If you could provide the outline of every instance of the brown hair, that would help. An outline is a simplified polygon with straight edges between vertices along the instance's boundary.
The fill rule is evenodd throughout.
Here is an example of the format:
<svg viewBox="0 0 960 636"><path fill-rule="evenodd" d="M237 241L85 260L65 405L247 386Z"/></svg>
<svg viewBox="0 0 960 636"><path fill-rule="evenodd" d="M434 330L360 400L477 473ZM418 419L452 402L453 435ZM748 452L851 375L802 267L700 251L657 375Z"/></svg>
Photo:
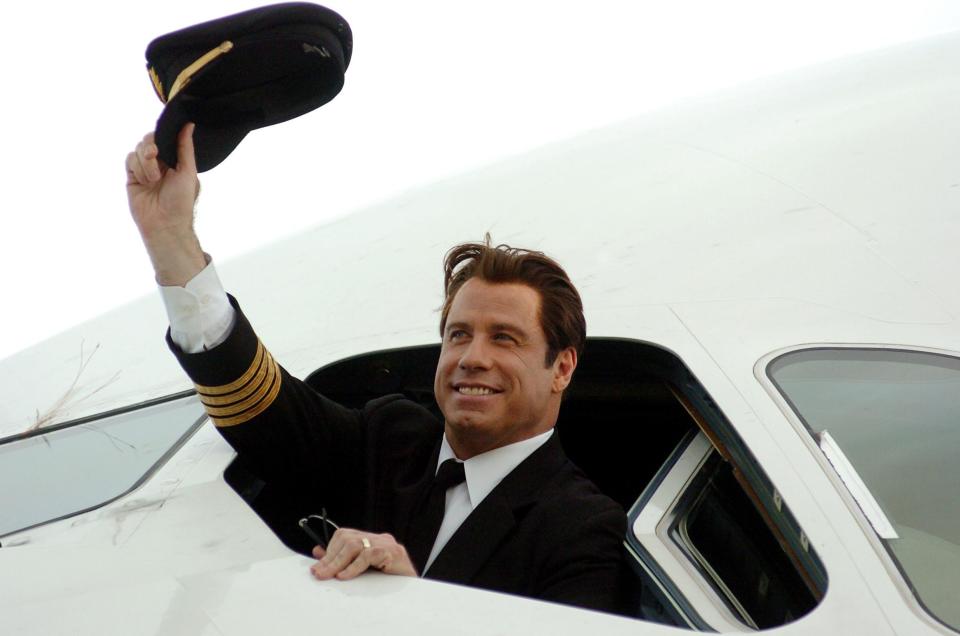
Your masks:
<svg viewBox="0 0 960 636"><path fill-rule="evenodd" d="M440 324L440 332L442 338L451 305L456 294L466 281L474 277L493 283L518 283L526 285L537 291L540 298L539 318L548 346L545 363L548 367L565 348L572 347L581 355L586 335L586 326L580 296L566 273L558 263L541 252L515 248L503 244L493 247L488 233L483 243L466 243L454 246L446 254L444 264L444 284L445 294Z"/></svg>

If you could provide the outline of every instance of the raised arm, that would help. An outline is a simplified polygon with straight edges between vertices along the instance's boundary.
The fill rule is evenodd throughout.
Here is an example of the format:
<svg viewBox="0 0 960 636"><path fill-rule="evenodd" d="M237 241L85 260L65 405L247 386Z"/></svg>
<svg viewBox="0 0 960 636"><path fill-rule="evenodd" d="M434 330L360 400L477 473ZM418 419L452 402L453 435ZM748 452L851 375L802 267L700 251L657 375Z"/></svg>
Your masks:
<svg viewBox="0 0 960 636"><path fill-rule="evenodd" d="M183 286L206 266L206 260L193 226L194 206L199 190L192 136L194 127L193 123L185 125L178 137L178 168L169 168L158 159L158 150L152 133L147 134L126 159L127 189L129 207L154 268L158 284L168 286Z"/></svg>
<svg viewBox="0 0 960 636"><path fill-rule="evenodd" d="M192 136L194 125L189 123L179 133L177 168L169 168L160 161L152 133L146 135L126 159L127 190L130 209L155 270L171 319L170 344L182 367L192 379L206 411L223 436L251 465L258 476L279 488L301 488L327 506L340 519L356 524L372 518L371 508L377 493L376 478L368 468L378 451L362 411L345 408L323 397L281 369L240 312L214 347L184 346L187 340L199 343L203 340L184 333L178 340L176 301L168 302L169 288L187 287L175 292L185 294L210 272L193 226L194 206L199 189ZM319 561L310 569L317 579L351 579L371 567L392 574L415 576L416 572L404 548L391 534L341 528L333 536L327 550L319 546L312 552ZM203 312L197 306L186 313Z"/></svg>

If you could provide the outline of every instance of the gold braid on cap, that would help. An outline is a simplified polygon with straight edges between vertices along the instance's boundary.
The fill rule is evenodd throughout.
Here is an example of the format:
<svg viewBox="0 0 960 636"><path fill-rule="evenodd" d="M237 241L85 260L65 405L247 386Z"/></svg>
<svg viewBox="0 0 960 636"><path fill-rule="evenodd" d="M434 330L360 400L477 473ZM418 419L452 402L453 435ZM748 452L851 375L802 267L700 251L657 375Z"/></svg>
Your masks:
<svg viewBox="0 0 960 636"><path fill-rule="evenodd" d="M232 50L234 45L231 41L227 40L200 57L181 71L172 83L169 94L165 96L163 85L154 67L149 67L148 71L156 93L162 102L166 103L174 98L190 81L197 72L218 57Z"/></svg>

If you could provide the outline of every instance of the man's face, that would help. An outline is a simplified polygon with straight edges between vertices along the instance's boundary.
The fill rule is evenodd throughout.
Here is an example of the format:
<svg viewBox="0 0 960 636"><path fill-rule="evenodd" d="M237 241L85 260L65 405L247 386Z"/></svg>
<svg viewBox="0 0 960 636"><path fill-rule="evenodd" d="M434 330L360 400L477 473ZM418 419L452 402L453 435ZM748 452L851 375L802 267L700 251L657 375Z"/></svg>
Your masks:
<svg viewBox="0 0 960 636"><path fill-rule="evenodd" d="M568 385L576 364L576 352L572 347L560 353L552 365L546 366L547 342L539 321L540 301L538 292L523 284L495 284L475 278L467 281L457 293L451 305L444 331L442 348L435 378L435 395L445 418L447 437L457 455L462 459L545 432L553 426L558 415L562 391Z"/></svg>

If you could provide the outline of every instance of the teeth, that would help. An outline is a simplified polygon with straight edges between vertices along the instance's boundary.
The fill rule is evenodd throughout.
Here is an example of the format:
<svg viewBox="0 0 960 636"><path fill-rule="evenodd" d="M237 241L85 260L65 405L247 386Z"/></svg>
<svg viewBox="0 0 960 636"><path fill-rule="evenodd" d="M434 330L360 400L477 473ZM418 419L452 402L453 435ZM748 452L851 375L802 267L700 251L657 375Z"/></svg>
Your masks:
<svg viewBox="0 0 960 636"><path fill-rule="evenodd" d="M462 386L458 388L458 392L465 395L488 395L494 393L491 389L483 387L468 387Z"/></svg>

